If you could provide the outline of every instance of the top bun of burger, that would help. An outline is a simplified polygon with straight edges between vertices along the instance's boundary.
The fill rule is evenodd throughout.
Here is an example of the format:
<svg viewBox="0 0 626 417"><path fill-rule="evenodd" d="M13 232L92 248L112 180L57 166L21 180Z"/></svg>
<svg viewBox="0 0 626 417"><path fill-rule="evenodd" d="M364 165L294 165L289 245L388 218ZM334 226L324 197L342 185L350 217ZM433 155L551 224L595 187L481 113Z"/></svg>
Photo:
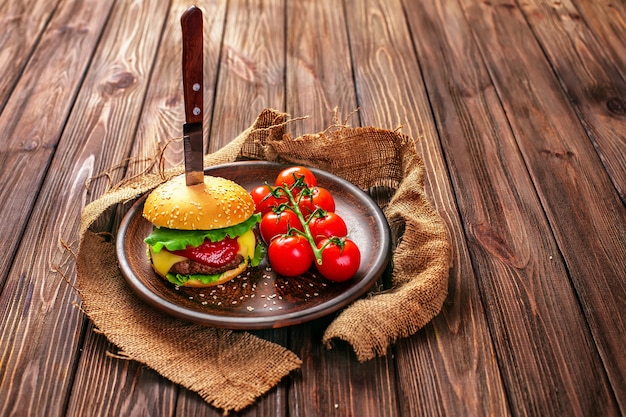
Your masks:
<svg viewBox="0 0 626 417"><path fill-rule="evenodd" d="M255 211L255 204L249 193L242 187L233 181L219 177L204 176L204 183L190 186L186 185L184 175L175 177L159 186L149 195L144 204L143 216L155 226L183 230L211 230L239 224L252 216Z"/></svg>

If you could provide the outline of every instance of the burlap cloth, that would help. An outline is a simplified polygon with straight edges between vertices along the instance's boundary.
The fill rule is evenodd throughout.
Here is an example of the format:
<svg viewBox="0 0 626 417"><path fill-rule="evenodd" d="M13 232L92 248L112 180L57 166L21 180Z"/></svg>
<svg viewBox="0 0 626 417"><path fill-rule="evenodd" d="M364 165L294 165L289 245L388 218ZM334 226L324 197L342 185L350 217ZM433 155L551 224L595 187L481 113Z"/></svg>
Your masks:
<svg viewBox="0 0 626 417"><path fill-rule="evenodd" d="M335 318L326 330L321 341L329 346L334 339L344 340L352 346L360 362L385 354L390 344L419 330L439 312L447 292L450 251L449 239L444 223L424 194L424 167L412 140L398 132L369 127L361 128L335 126L322 133L292 138L284 132L288 115L265 109L254 124L221 150L205 157L205 167L241 159L265 159L317 167L345 178L364 190L383 188L394 190L393 197L383 207L386 218L394 230L403 230L392 256L391 288L368 295L349 306ZM183 172L181 166L129 179L112 188L85 208L81 220L81 240L77 257L77 287L82 300L82 308L98 329L129 358L145 364L170 380L196 392L209 403L226 411L242 409L273 387L287 374L301 365L300 359L288 349L246 332L219 329L188 323L156 311L139 300L127 286L118 268L113 244L89 228L110 208L133 200L168 179Z"/></svg>

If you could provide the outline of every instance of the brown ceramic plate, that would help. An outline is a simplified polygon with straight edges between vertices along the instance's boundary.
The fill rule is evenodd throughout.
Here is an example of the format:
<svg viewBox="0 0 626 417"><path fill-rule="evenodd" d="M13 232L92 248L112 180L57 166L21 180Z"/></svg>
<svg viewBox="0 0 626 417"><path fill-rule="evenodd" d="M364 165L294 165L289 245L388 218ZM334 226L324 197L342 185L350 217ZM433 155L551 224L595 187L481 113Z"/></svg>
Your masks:
<svg viewBox="0 0 626 417"><path fill-rule="evenodd" d="M390 232L385 218L380 209L368 195L349 182L321 170L313 170L318 180L318 184L330 190L336 201L336 212L344 218L349 229L349 235L358 245L362 254L361 266L355 277L345 283L332 283L320 277L313 269L299 277L287 278L278 275L272 271L266 258L259 267L251 268L243 275L225 284L207 288L197 289L174 286L155 274L151 267L143 240L152 231L152 225L141 216L145 195L134 204L121 223L117 237L116 248L121 270L132 290L141 298L153 307L176 317L200 324L233 329L251 329L274 328L297 324L335 312L366 293L382 274L388 262L390 253ZM205 174L231 179L241 185L249 191L265 182L272 183L279 172L287 166L268 162L246 161L212 167L205 170Z"/></svg>

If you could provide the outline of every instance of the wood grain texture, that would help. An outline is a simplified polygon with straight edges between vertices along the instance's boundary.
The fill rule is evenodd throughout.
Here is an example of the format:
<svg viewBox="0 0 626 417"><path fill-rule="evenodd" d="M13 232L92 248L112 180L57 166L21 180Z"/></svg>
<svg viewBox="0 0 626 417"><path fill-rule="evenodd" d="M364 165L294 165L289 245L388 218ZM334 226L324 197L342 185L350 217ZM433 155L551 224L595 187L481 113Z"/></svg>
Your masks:
<svg viewBox="0 0 626 417"><path fill-rule="evenodd" d="M80 139L69 141L58 138L74 92L74 77L81 78L85 54L89 57L111 5L104 2L67 2L58 11L58 19L50 23L50 38L44 35L40 44L42 58L47 58L31 77L42 75L42 67L50 70L50 78L41 80L50 82L29 100L23 101L21 110L25 116L21 120L27 140L42 158L57 146L62 156L75 157L70 164L60 158L49 161L41 160L42 165L50 168L37 170L37 161L32 155L27 163L13 166L16 177L29 178L38 193L30 193L38 198L6 282L0 302L3 306L9 303L12 307L2 309L1 323L12 322L13 327L1 326L13 332L3 334L1 346L2 379L0 383L0 397L11 398L10 402L0 402L2 415L60 415L64 412L71 385L84 318L73 303L77 301L77 295L64 279L74 273L71 253L65 249L63 243L72 244L78 227L78 220L84 197L84 181L89 177L92 154L85 158L78 157L77 146L83 143ZM50 112L51 120L43 120L36 116L43 103L58 107L58 113ZM22 77L24 81L32 92L38 84L28 77ZM45 183L35 183L45 174L51 175ZM59 26L67 28L72 27L76 30L58 31ZM13 137L17 144L25 138ZM55 71L51 61L60 65ZM19 187L14 187L13 192L19 194ZM74 68L64 71L66 65ZM82 25L80 30L74 25ZM23 180L26 187L29 181ZM20 162L17 158L12 163Z"/></svg>
<svg viewBox="0 0 626 417"><path fill-rule="evenodd" d="M381 358L377 358L364 363L358 363L350 345L337 341L330 350L321 344L322 334L333 318L332 316L317 320L306 326L297 326L292 329L290 346L303 360L301 371L291 376L289 411L289 416L299 417L314 416L393 416L398 415L400 405L396 399L396 372L391 355ZM317 389L311 390L311 385Z"/></svg>
<svg viewBox="0 0 626 417"><path fill-rule="evenodd" d="M258 114L266 107L284 111L285 77L285 11L284 0L230 0L228 7L215 100L215 104L210 132L209 153L219 149L229 142L254 122Z"/></svg>
<svg viewBox="0 0 626 417"><path fill-rule="evenodd" d="M334 113L336 108L341 122L357 109L355 87L352 75L352 67L342 2L330 0L306 2L308 1L287 2L287 76L286 80L287 112L295 117L309 116L308 120L295 124L290 130L296 138L302 134L322 131L335 122ZM358 116L354 116L347 124L358 123Z"/></svg>
<svg viewBox="0 0 626 417"><path fill-rule="evenodd" d="M65 413L73 374L79 354L79 341L84 324L84 317L74 303L78 302L77 294L67 283L75 273L71 252L64 249L63 242L71 246L76 244L81 209L86 202L104 189L93 183L92 194L85 189L86 180L112 163L127 156L146 85L156 43L145 31L151 18L158 18L159 9L155 3L142 8L138 3L127 3L127 7L114 12L116 24L108 26L68 120L72 128L66 128L56 147L57 152L47 171L49 175L39 191L38 199L2 295L23 302L22 306L6 310L6 319L21 323L14 327L15 335L2 339L3 354L20 360L3 361L5 376L2 383L2 395L14 399L19 411L28 415L61 415ZM82 9L70 1L72 6L63 11L76 23L78 15L98 23L97 17L107 18L110 4L99 2L85 2ZM28 344L24 345L23 334L29 334ZM91 45L82 58L95 48ZM21 364L30 364L27 372ZM72 57L72 52L58 51ZM91 395L89 390L78 395ZM69 48L75 53L82 50ZM75 37L71 41L77 47ZM81 415L90 413L84 410Z"/></svg>
<svg viewBox="0 0 626 417"><path fill-rule="evenodd" d="M463 1L463 5L504 108L509 117L510 125L545 212L586 317L613 389L623 410L623 400L626 396L626 384L621 375L625 374L626 358L623 354L623 336L626 332L624 319L626 283L624 272L626 268L626 211L599 160L593 157L595 151L558 82L551 72L542 50L528 27L520 10L505 3L479 4ZM610 401L606 406L608 411L617 412Z"/></svg>
<svg viewBox="0 0 626 417"><path fill-rule="evenodd" d="M176 406L188 408L194 411L180 415L222 415L194 393L186 390L170 382L145 367L121 359L107 357L107 351L116 349L99 342L99 338L87 335L84 349L92 355L80 363L76 384L78 395L72 398L74 407L68 415L82 415L88 411L92 415L132 415L146 411L151 415L176 415ZM184 114L182 82L180 17L189 5L186 1L174 1L171 5L163 27L162 37L156 55L136 135L130 157L133 162L127 167L126 177L137 175L152 166L154 172L157 168L145 156L155 155L163 148L167 148L163 155L162 167L166 168L182 163L182 142L169 142L181 134L185 119ZM219 47L221 41L226 1L206 1L197 4L204 12L204 55L205 59L204 72L205 90L213 91L216 77ZM111 380L128 389L102 392L98 395L97 409L93 406L90 392ZM206 109L212 109L213 93L204 95ZM113 226L114 231L126 210L122 209L117 213ZM92 373L93 368L101 369L96 378ZM204 113L206 123L211 112Z"/></svg>
<svg viewBox="0 0 626 417"><path fill-rule="evenodd" d="M587 0L571 0L580 16L593 32L601 43L604 50L608 52L615 63L623 78L626 78L626 43L623 41L626 37L626 3L622 1L604 0L589 1Z"/></svg>
<svg viewBox="0 0 626 417"><path fill-rule="evenodd" d="M101 334L99 334L90 321L87 326L83 349L76 375L73 394L69 402L65 416L96 416L173 415L175 410L178 388L172 383L167 381L155 372L137 362L125 359L124 355ZM115 392L101 388L112 384L116 386Z"/></svg>
<svg viewBox="0 0 626 417"><path fill-rule="evenodd" d="M64 401L69 391L77 350L63 346L77 346L83 321L78 311L71 304L77 297L52 269L56 264L66 268L70 262L51 226L57 225L49 216L57 208L63 208L56 220L65 227L77 213L67 208L66 201L58 202L40 200L29 220L29 215L38 195L80 81L89 62L88 58L95 46L111 6L110 2L86 2L62 2L40 39L0 117L2 140L0 145L2 210L4 219L11 219L0 227L3 252L1 274L4 284L0 306L0 364L0 398L11 399L0 403L0 414L9 415L16 413L58 415L64 411ZM15 236L22 237L21 251L16 253L18 241ZM33 221L24 232L27 220ZM40 112L43 107L48 110L44 115ZM8 267L10 261L13 265L10 274ZM50 363L59 364L50 368Z"/></svg>
<svg viewBox="0 0 626 417"><path fill-rule="evenodd" d="M110 8L110 2L99 2L96 8L90 1L64 2L48 25L20 78L14 93L0 115L0 209L4 217L13 221L0 224L0 245L5 256L0 257L0 283L5 278L18 242L15 237L21 235L55 149L72 105L72 100L80 85L80 81L89 62L85 59L95 46ZM47 110L45 114L41 113L42 108Z"/></svg>
<svg viewBox="0 0 626 417"><path fill-rule="evenodd" d="M502 369L516 369L515 373L505 372L505 382L514 415L587 415L594 412L609 415L615 412L609 387L603 372L594 371L602 367L562 260L549 258L559 250L552 236L543 232L549 228L511 131L504 111L460 9L441 2L437 7L411 8L410 17L428 88L439 93L437 99L431 101L451 172L475 268L479 273L482 293L486 302ZM560 363L558 375L551 371L551 363ZM527 364L517 369L509 361ZM454 30L443 31L445 20Z"/></svg>
<svg viewBox="0 0 626 417"><path fill-rule="evenodd" d="M619 61L615 62L610 51L606 50L596 37L573 4L569 1L563 1L553 5L543 0L532 0L523 3L522 10L541 46L548 58L564 90L573 104L579 118L593 143L596 150L623 202L626 201L626 83L620 74Z"/></svg>
<svg viewBox="0 0 626 417"><path fill-rule="evenodd" d="M182 15L180 20L181 24L182 40L182 71L183 87L186 119L187 123L202 123L204 115L204 101L203 97L204 89L203 75L204 63L203 51L204 53L203 14L202 10L195 6L190 6Z"/></svg>
<svg viewBox="0 0 626 417"><path fill-rule="evenodd" d="M0 34L0 75L0 112L5 104L29 59L49 21L59 1L33 0L28 1L6 1L0 4L0 26L2 30Z"/></svg>
<svg viewBox="0 0 626 417"><path fill-rule="evenodd" d="M415 336L399 342L395 352L402 415L508 415L508 409L485 317L472 268L454 198L422 79L415 75L420 73L402 6L399 2L346 2L348 25L363 124L389 127L403 125L403 131L409 133L419 141L417 145L426 165L427 175L426 189L448 226L454 249L453 267L450 274L449 295L441 314ZM406 8L416 8L413 3ZM434 42L425 38L422 42Z"/></svg>

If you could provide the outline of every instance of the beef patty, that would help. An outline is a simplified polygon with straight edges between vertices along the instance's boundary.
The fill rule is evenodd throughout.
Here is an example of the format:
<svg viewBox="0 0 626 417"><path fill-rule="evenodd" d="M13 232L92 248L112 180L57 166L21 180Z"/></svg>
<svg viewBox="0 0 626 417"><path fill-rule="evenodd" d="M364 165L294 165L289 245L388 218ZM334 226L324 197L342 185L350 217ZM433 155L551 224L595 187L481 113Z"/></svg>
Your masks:
<svg viewBox="0 0 626 417"><path fill-rule="evenodd" d="M233 260L222 266L217 267L213 267L190 260L181 261L172 266L169 272L174 274L189 275L194 275L198 274L205 275L213 275L220 274L229 270L234 269L244 261L243 255L237 254L233 259Z"/></svg>

